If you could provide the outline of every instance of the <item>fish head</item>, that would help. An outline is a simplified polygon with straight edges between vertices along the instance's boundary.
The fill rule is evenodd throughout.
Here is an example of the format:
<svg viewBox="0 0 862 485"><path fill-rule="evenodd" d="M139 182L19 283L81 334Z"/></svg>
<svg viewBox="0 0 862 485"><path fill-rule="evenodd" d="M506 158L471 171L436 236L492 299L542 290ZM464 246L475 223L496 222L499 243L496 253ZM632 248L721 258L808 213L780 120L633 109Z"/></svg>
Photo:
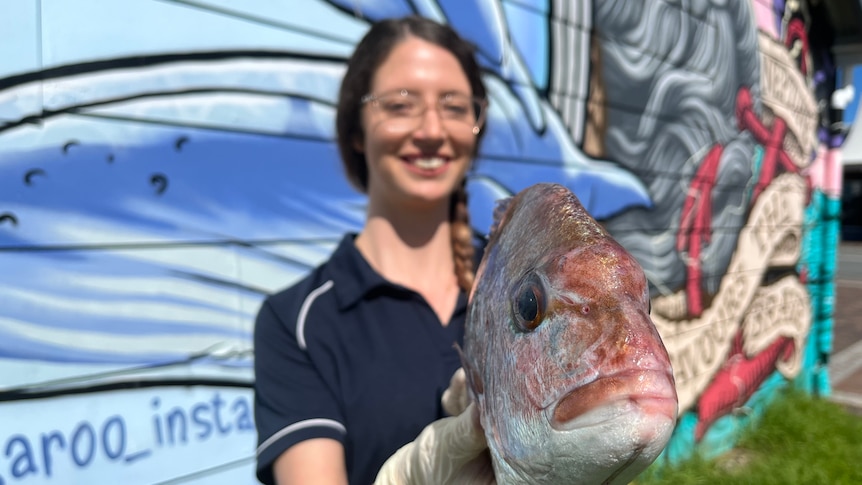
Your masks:
<svg viewBox="0 0 862 485"><path fill-rule="evenodd" d="M499 483L627 483L656 459L667 444L676 422L678 403L670 360L661 338L649 316L648 284L640 264L587 213L573 193L558 184L538 184L522 191L500 207L472 292L464 346L464 365L472 398L477 402Z"/></svg>

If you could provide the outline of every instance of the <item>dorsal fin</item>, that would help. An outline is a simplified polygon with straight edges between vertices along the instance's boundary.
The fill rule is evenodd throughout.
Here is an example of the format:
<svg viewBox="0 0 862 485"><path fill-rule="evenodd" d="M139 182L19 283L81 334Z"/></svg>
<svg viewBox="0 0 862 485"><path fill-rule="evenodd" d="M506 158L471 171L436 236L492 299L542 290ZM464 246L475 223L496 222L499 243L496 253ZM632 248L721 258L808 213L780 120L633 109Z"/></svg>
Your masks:
<svg viewBox="0 0 862 485"><path fill-rule="evenodd" d="M489 239L493 238L501 226L504 221L504 217L508 209L512 202L513 197L509 197L497 200L495 206L493 213L493 221L489 233Z"/></svg>

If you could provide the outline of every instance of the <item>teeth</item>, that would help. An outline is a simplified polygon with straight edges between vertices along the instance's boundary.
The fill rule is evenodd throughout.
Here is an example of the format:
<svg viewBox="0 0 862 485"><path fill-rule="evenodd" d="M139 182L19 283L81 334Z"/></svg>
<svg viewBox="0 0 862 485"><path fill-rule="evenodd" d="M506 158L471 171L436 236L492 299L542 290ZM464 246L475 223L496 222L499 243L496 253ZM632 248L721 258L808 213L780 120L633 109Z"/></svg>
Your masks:
<svg viewBox="0 0 862 485"><path fill-rule="evenodd" d="M427 170L431 170L436 169L442 167L445 162L443 158L439 157L434 157L430 158L418 158L413 161L414 165L422 169Z"/></svg>

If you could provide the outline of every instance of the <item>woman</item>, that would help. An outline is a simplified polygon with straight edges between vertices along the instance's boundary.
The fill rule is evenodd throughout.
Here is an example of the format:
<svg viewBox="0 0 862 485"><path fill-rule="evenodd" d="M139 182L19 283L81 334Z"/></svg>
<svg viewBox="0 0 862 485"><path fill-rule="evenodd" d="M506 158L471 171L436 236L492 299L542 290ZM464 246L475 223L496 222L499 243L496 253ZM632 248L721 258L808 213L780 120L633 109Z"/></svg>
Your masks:
<svg viewBox="0 0 862 485"><path fill-rule="evenodd" d="M255 328L256 420L259 435L258 478L265 483L371 483L383 463L400 447L414 439L428 424L444 416L440 399L460 361L454 344L462 341L467 295L474 279L472 238L466 205L465 175L479 146L485 113L485 90L472 48L450 28L421 17L376 22L358 45L349 63L340 91L336 124L339 150L351 183L368 195L367 220L359 235L347 234L329 260L296 285L268 298L261 307Z"/></svg>

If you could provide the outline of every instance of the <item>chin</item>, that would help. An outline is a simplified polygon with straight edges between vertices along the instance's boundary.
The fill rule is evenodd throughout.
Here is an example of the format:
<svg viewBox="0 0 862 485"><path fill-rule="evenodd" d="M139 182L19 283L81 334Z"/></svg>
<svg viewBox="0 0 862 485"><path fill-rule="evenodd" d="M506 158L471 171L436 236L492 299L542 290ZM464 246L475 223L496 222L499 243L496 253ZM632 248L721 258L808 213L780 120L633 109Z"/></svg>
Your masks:
<svg viewBox="0 0 862 485"><path fill-rule="evenodd" d="M437 181L431 182L425 181L420 183L412 183L405 187L403 193L405 198L418 208L422 207L431 208L442 205L448 208L449 203L453 192L457 189L458 185L450 182Z"/></svg>
<svg viewBox="0 0 862 485"><path fill-rule="evenodd" d="M492 458L499 483L524 485L538 483L557 483L590 485L599 484L628 484L651 464L661 453L670 439L676 422L667 412L655 413L650 410L643 410L631 404L615 405L599 408L567 424L566 429L559 429L546 420L544 432L532 433L537 440L521 437L520 446L506 451L500 447L492 447Z"/></svg>

